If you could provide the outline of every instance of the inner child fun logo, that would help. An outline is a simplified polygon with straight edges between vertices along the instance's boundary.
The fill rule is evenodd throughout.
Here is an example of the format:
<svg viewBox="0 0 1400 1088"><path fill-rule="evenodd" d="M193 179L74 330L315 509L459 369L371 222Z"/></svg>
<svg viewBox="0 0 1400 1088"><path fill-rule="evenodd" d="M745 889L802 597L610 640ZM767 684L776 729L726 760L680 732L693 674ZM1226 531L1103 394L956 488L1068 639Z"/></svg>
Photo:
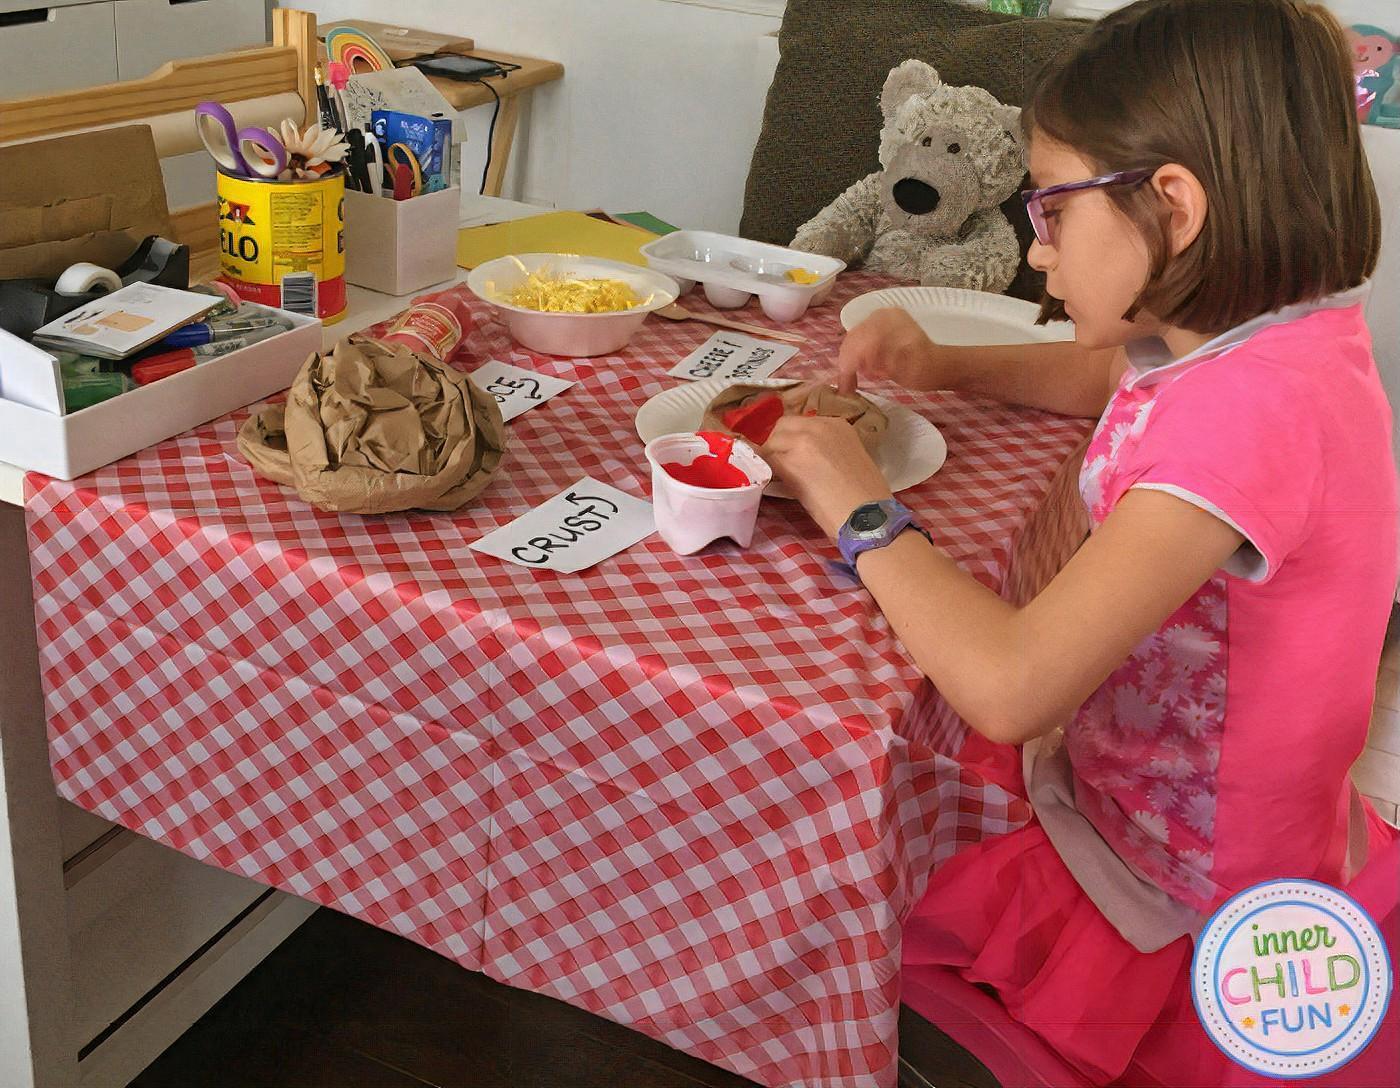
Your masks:
<svg viewBox="0 0 1400 1088"><path fill-rule="evenodd" d="M1262 1074L1285 1079L1315 1077L1345 1065L1372 1041L1388 1005L1393 983L1386 947L1375 923L1356 901L1329 885L1307 880L1278 880L1257 885L1228 900L1210 919L1198 940L1193 958L1193 998L1198 1016L1213 1042L1238 1064Z"/></svg>

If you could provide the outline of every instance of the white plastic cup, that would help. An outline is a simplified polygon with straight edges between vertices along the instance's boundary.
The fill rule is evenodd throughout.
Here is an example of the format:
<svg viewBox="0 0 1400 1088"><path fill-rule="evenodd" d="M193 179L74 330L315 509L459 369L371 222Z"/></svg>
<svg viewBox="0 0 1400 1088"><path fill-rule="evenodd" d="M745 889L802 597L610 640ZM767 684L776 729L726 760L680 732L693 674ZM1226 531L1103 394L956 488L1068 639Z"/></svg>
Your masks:
<svg viewBox="0 0 1400 1088"><path fill-rule="evenodd" d="M751 544L763 491L772 478L771 469L753 449L741 440L736 440L729 461L749 478L749 485L732 488L707 488L681 482L663 468L666 463L690 464L699 457L710 453L709 445L703 437L692 432L660 436L648 443L645 452L652 468L652 493L655 521L660 537L679 555L694 554L721 537L728 537L742 548Z"/></svg>

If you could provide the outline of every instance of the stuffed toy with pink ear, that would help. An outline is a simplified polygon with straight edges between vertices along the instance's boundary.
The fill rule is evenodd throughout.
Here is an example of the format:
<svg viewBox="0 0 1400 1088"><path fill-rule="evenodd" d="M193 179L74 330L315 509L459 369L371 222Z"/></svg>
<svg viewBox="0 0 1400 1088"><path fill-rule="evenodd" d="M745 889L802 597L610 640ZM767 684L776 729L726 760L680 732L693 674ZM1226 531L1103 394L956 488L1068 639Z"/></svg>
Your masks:
<svg viewBox="0 0 1400 1088"><path fill-rule="evenodd" d="M1004 105L981 87L945 85L934 68L922 61L908 59L889 73L880 98L884 124L880 137L880 170L855 183L797 231L792 247L822 254L924 285L1004 292L1014 279L1021 257L1014 229L998 206L1020 188L1026 171L1018 108Z"/></svg>

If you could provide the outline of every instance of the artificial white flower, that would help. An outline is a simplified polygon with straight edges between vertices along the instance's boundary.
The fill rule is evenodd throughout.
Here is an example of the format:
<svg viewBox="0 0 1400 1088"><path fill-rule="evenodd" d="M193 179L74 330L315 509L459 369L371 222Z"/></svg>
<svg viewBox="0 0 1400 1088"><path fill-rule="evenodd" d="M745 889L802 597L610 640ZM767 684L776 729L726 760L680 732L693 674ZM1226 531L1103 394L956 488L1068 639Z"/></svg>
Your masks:
<svg viewBox="0 0 1400 1088"><path fill-rule="evenodd" d="M291 120L287 119L280 124L280 137L288 155L288 166L279 176L280 180L310 180L321 176L313 167L326 163L338 163L343 161L348 151L348 145L343 142L338 132L321 128L318 124L312 124L301 132Z"/></svg>

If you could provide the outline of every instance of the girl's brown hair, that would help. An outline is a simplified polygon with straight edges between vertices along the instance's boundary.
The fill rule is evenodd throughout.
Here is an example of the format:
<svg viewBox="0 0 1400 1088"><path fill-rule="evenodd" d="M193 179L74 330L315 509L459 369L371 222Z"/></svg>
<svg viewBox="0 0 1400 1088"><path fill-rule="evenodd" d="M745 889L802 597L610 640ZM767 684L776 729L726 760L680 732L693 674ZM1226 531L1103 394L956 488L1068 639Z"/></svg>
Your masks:
<svg viewBox="0 0 1400 1088"><path fill-rule="evenodd" d="M1165 215L1150 184L1104 190L1141 231L1153 257L1147 282L1125 319L1144 311L1167 324L1202 334L1217 334L1268 311L1356 286L1373 274L1380 245L1380 208L1360 138L1355 81L1341 27L1325 8L1298 0L1141 0L1102 19L1042 72L1022 118L1027 135L1044 135L1076 151L1103 173L1178 163L1192 171L1204 187L1210 209L1199 237L1175 259L1169 257ZM1041 320L1064 317L1062 305L1047 295Z"/></svg>

